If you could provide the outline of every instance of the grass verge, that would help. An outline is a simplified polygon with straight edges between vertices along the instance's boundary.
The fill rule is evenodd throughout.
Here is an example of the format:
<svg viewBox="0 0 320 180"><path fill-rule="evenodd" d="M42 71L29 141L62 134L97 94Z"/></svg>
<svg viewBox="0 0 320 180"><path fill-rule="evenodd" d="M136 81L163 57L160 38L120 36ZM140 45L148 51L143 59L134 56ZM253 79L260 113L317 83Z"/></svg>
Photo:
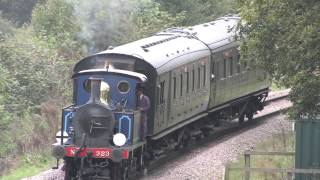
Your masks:
<svg viewBox="0 0 320 180"><path fill-rule="evenodd" d="M278 85L274 82L272 82L271 86L271 90L274 91L278 91L286 89L285 87L282 87Z"/></svg>
<svg viewBox="0 0 320 180"><path fill-rule="evenodd" d="M49 169L55 164L55 160L50 153L51 152L43 152L45 153L35 154L30 154L22 156L16 159L20 159L16 168L12 170L10 170L7 174L2 177L0 177L1 180L20 180L20 179L28 177L33 176L45 170Z"/></svg>
<svg viewBox="0 0 320 180"><path fill-rule="evenodd" d="M295 145L295 137L293 132L285 134L284 133L276 135L258 145L255 149L255 151L259 151L270 152L270 151L293 152ZM290 168L294 167L294 156L266 156L252 155L251 158L251 167L258 168ZM278 173L277 174L255 173L251 173L251 180L282 180L286 178L286 174L282 174ZM244 179L244 173L239 171L232 171L232 169L229 173L229 180L240 180ZM229 164L229 167L244 167L244 156L242 155L237 161Z"/></svg>

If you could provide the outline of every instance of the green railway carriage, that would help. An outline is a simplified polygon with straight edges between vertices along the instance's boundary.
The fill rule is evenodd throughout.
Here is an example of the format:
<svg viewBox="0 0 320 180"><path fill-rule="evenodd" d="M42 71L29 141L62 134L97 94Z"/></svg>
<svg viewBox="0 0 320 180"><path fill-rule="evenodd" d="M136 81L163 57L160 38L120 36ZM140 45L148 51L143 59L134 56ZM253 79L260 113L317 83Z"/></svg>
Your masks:
<svg viewBox="0 0 320 180"><path fill-rule="evenodd" d="M270 83L269 77L264 71L250 67L240 62L239 43L234 38L235 33L233 29L239 22L239 17L223 17L211 22L187 28L171 28L150 37L116 47L85 58L80 61L75 65L72 79L74 83L73 92L73 104L63 109L62 113L61 130L56 134L60 141L53 145L53 153L56 158L64 158L65 180L80 179L127 179L137 172L143 170L150 162L175 149L184 148L190 140L203 137L223 120L238 118L240 123L246 119L251 120L256 112L263 108L263 103L268 94ZM150 107L147 112L147 132L147 139L141 134L141 130L144 125L141 117L144 117L137 97L138 92L143 85L145 93L150 99Z"/></svg>
<svg viewBox="0 0 320 180"><path fill-rule="evenodd" d="M232 108L235 115L241 116L245 110L242 106L248 106L249 99L253 97L259 98L255 101L261 101L266 97L270 83L270 80L266 73L258 69L253 69L244 64L240 64L239 44L234 38L235 33L232 29L236 26L239 21L239 17L223 17L214 21L187 28L174 28L168 29L150 37L104 51L93 56L86 58L78 63L74 70L77 71L93 68L105 68L106 62L117 62L123 65L116 68L134 71L145 75L149 79L145 85L146 93L151 99L151 109L148 115L148 135L154 139L158 139L183 126L211 114L216 114L224 109Z"/></svg>

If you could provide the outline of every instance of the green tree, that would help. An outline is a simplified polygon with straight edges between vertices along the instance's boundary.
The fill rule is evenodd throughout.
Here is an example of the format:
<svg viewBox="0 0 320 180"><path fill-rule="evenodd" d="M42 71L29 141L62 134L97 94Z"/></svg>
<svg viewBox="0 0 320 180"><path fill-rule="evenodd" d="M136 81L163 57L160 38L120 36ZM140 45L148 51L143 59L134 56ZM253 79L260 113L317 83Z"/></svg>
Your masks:
<svg viewBox="0 0 320 180"><path fill-rule="evenodd" d="M215 18L229 14L235 13L236 11L236 4L235 0L226 0L222 1L216 0L183 0L185 1L177 0L154 0L157 2L161 4L162 10L168 11L171 14L175 15L183 12L185 15L185 17L183 21L182 20L180 26L188 26L206 22L214 20Z"/></svg>
<svg viewBox="0 0 320 180"><path fill-rule="evenodd" d="M40 38L46 42L46 45L52 46L48 48L53 48L58 50L60 55L64 57L68 57L75 58L82 52L82 48L80 40L78 37L78 33L80 32L80 26L78 20L74 15L74 9L72 5L64 0L51 0L43 4L38 4L33 11L32 16L32 20L31 24L37 37Z"/></svg>
<svg viewBox="0 0 320 180"><path fill-rule="evenodd" d="M292 88L290 98L293 103L293 107L290 114L292 118L296 118L302 115L316 115L320 113L320 28L320 1L314 0L255 0L239 0L241 11L241 15L244 25L240 27L240 35L244 37L241 47L242 54L244 59L249 61L254 65L261 66L267 70L273 77L277 81L282 85Z"/></svg>
<svg viewBox="0 0 320 180"><path fill-rule="evenodd" d="M0 43L0 71L1 75L0 80L0 136L9 137L0 139L0 144L5 144L0 149L0 156L6 156L7 154L24 153L46 147L48 142L53 142L52 138L57 131L59 125L58 110L66 102L71 100L71 91L72 86L69 79L71 74L73 61L60 56L58 50L50 48L46 41L37 37L31 27L16 30L14 35L6 37Z"/></svg>
<svg viewBox="0 0 320 180"><path fill-rule="evenodd" d="M64 4L55 4L51 1L54 5L45 4L38 6L33 14L36 20L32 21L32 26L27 26L13 30L2 27L0 29L5 35L1 36L0 47L0 111L1 115L0 122L0 136L7 137L0 140L0 144L4 144L0 150L0 156L6 155L7 153L14 154L18 152L23 153L33 150L40 149L46 146L48 141L53 142L51 139L57 131L59 124L59 115L58 111L65 101L70 101L71 97L72 85L69 79L71 75L72 65L81 56L77 47L76 36L77 32L66 26L67 22L53 18L60 18L50 11L65 13L65 11L58 11L58 7L64 6ZM51 8L47 8L48 14L53 17L45 17L43 6ZM47 24L46 20L50 20L55 23L54 27ZM0 21L4 24L7 22Z"/></svg>
<svg viewBox="0 0 320 180"><path fill-rule="evenodd" d="M13 34L15 29L12 24L11 22L10 24L10 22L6 20L1 17L0 18L0 41L3 41L5 37L9 36Z"/></svg>
<svg viewBox="0 0 320 180"><path fill-rule="evenodd" d="M132 38L127 40L135 40L143 38L151 35L167 28L179 26L185 18L185 12L177 13L174 15L164 10L161 10L161 8L160 4L152 1L145 0L143 1L136 1L138 2L134 13L133 18L129 27L129 32L127 33L127 37Z"/></svg>
<svg viewBox="0 0 320 180"><path fill-rule="evenodd" d="M39 2L43 2L45 0L0 0L0 13L1 11L3 17L11 21L19 27L26 23L30 23L31 18L31 14L34 6Z"/></svg>
<svg viewBox="0 0 320 180"><path fill-rule="evenodd" d="M9 96L11 96L9 93L8 89L10 88L10 84L14 83L13 82L13 78L12 80L7 69L5 69L0 63L0 75L1 73L0 80L0 115L1 113L0 120L0 136L2 137L0 141L1 144L0 149L0 157L4 156L5 155L9 152L15 147L13 142L13 138L11 138L10 133L9 127L11 122L12 117L9 112L6 105L9 101Z"/></svg>

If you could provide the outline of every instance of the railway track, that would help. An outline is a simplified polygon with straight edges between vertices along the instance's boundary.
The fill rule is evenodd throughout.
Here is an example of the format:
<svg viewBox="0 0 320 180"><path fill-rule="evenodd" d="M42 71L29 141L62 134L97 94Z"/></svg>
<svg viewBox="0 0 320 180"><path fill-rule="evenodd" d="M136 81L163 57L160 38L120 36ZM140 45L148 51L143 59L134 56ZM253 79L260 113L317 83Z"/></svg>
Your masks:
<svg viewBox="0 0 320 180"><path fill-rule="evenodd" d="M289 90L285 90L275 93L271 93L266 101L267 105L266 104L265 109L256 115L253 121L246 121L245 123L239 124L237 119L231 120L233 121L223 122L221 126L215 128L211 135L207 137L200 140L195 141L187 148L178 151L174 151L169 154L161 159L151 164L149 168L149 172L152 176L140 176L134 179L141 179L145 180L154 179L172 179L169 174L169 177L163 176L159 176L159 172L161 172L160 174L170 173L170 168L165 167L176 161L179 161L185 157L191 155L195 152L201 151L203 150L199 150L199 147L210 147L210 144L214 142L222 142L222 144L225 139L229 139L237 136L237 132L242 131L253 129L259 126L265 122L269 118L278 115L289 108L291 104L287 99L289 92ZM188 178L180 178L182 179L197 179L196 177ZM163 171L162 169L168 169ZM183 162L181 165L183 166ZM203 177L200 179L204 179ZM160 169L160 171L157 170Z"/></svg>
<svg viewBox="0 0 320 180"><path fill-rule="evenodd" d="M148 169L148 175L143 176L139 175L131 179L141 179L145 180L158 179L197 179L197 177L201 177L201 179L207 179L200 174L206 172L195 172L194 174L195 176L188 174L193 171L187 172L183 170L179 171L179 167L183 167L185 162L189 162L187 157L196 157L195 154L201 153L212 146L212 144L223 144L225 141L237 136L241 132L245 132L251 130L253 130L261 125L269 118L279 114L289 108L292 104L285 98L288 96L289 90L285 90L283 91L275 92L271 92L269 96L266 100L267 105L266 105L264 110L258 113L255 117L253 121L247 121L241 124L239 124L237 119L230 121L222 122L221 126L215 128L207 137L190 142L192 143L186 148L184 148L177 151L173 151L159 159L151 163ZM26 180L63 180L63 171L59 170L49 170L42 173L36 176L23 179ZM200 162L206 163L205 160L195 160L196 162ZM174 167L177 171L172 171ZM177 178L175 175L181 176ZM215 146L216 150L218 148Z"/></svg>

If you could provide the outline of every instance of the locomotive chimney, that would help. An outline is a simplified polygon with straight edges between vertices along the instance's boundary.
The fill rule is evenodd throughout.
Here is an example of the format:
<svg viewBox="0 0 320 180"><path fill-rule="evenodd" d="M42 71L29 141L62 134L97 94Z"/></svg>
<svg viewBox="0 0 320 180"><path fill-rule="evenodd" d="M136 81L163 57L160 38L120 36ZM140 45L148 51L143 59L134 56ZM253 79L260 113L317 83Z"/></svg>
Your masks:
<svg viewBox="0 0 320 180"><path fill-rule="evenodd" d="M100 100L100 88L102 79L100 78L90 78L90 94L91 92L89 100L87 103L98 103L102 102Z"/></svg>

